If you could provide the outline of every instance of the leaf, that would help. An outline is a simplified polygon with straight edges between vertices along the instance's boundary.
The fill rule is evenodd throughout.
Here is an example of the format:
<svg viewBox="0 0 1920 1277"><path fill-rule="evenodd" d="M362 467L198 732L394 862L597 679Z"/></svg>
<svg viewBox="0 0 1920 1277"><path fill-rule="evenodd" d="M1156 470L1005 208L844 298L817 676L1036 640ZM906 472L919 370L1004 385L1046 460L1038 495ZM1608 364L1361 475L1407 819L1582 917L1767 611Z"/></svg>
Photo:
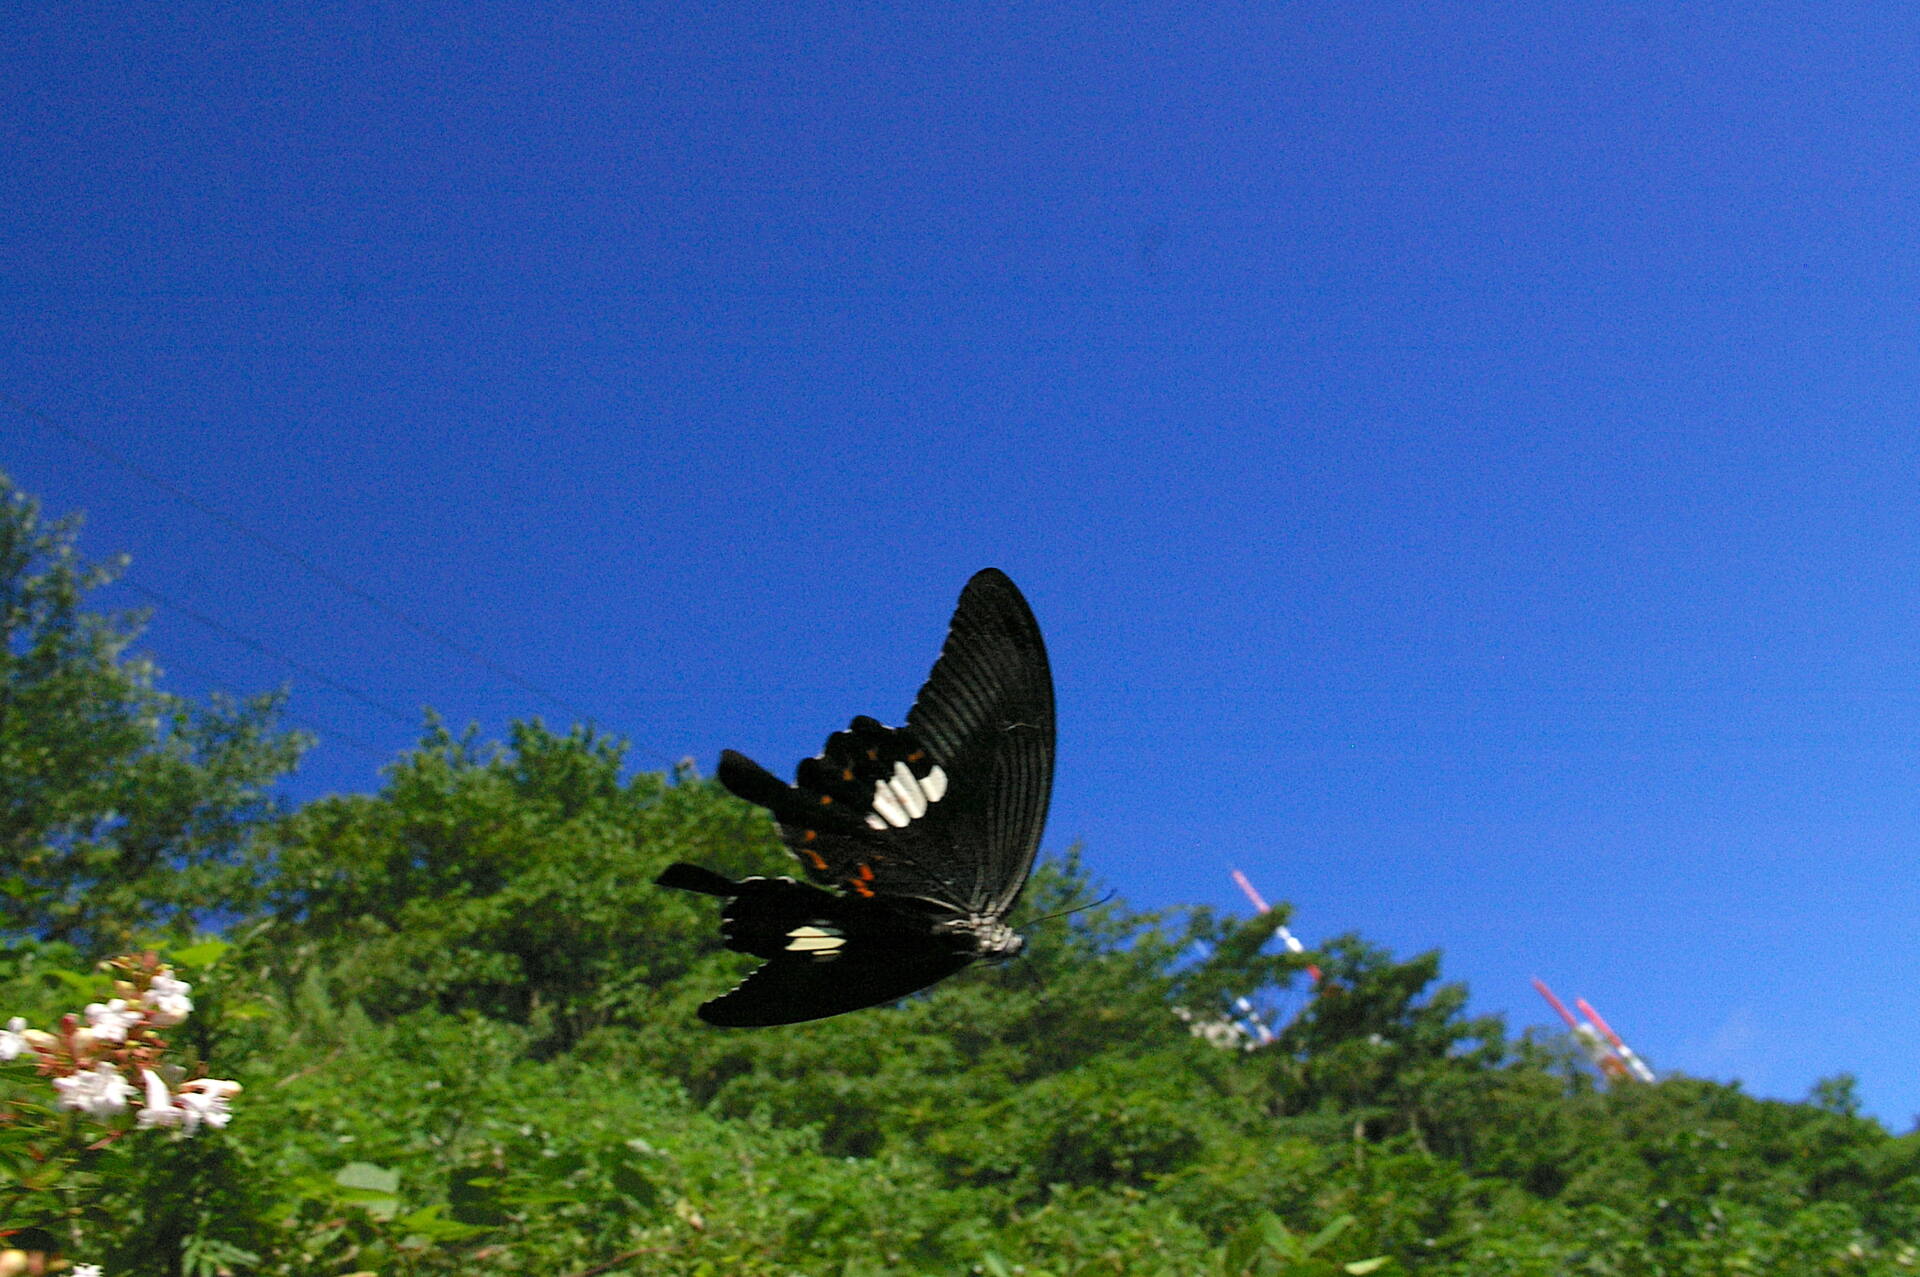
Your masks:
<svg viewBox="0 0 1920 1277"><path fill-rule="evenodd" d="M1374 1272L1382 1267L1390 1261L1390 1256L1379 1256L1370 1259L1354 1261L1342 1265L1344 1271L1357 1277Z"/></svg>
<svg viewBox="0 0 1920 1277"><path fill-rule="evenodd" d="M611 1177L615 1189L624 1196L640 1205L651 1207L659 1205L659 1190L652 1180L630 1164L620 1163L614 1167Z"/></svg>
<svg viewBox="0 0 1920 1277"><path fill-rule="evenodd" d="M371 1163L353 1162L342 1167L333 1177L335 1183L345 1187L375 1190L390 1193L397 1192L400 1180L399 1173Z"/></svg>
<svg viewBox="0 0 1920 1277"><path fill-rule="evenodd" d="M45 973L51 975L77 995L87 997L91 997L101 990L101 983L98 977L88 974L77 973L63 968L47 968Z"/></svg>
<svg viewBox="0 0 1920 1277"><path fill-rule="evenodd" d="M254 1020L266 1018L273 1013L273 1008L267 1004L259 1001L250 1001L224 1007L222 1014L227 1020Z"/></svg>
<svg viewBox="0 0 1920 1277"><path fill-rule="evenodd" d="M216 938L211 938L187 947L168 951L169 960L177 967L200 968L209 967L233 947L229 942Z"/></svg>
<svg viewBox="0 0 1920 1277"><path fill-rule="evenodd" d="M19 1164L18 1181L21 1187L29 1191L43 1191L52 1188L64 1178L72 1165L66 1158L49 1158L46 1162L34 1163L28 1160Z"/></svg>
<svg viewBox="0 0 1920 1277"><path fill-rule="evenodd" d="M498 1177L477 1172L476 1168L469 1167L456 1170L449 1179L449 1195L454 1218L464 1223L478 1226L495 1227L506 1224L508 1217L502 1203L502 1180Z"/></svg>
<svg viewBox="0 0 1920 1277"><path fill-rule="evenodd" d="M1304 1246L1303 1254L1314 1254L1322 1249L1340 1234L1355 1224L1355 1218L1348 1213L1335 1218L1314 1235Z"/></svg>
<svg viewBox="0 0 1920 1277"><path fill-rule="evenodd" d="M1263 1247L1263 1237L1259 1224L1250 1224L1235 1233L1226 1246L1223 1258L1223 1271L1236 1277L1246 1271Z"/></svg>
<svg viewBox="0 0 1920 1277"><path fill-rule="evenodd" d="M400 1178L398 1173L371 1163L355 1162L342 1167L333 1178L336 1189L333 1195L336 1200L357 1205L376 1218L391 1219L398 1211L400 1203L397 1194Z"/></svg>
<svg viewBox="0 0 1920 1277"><path fill-rule="evenodd" d="M222 1274L231 1272L234 1264L253 1265L259 1263L260 1255L222 1240L191 1236L182 1241L182 1270L190 1277L218 1277Z"/></svg>
<svg viewBox="0 0 1920 1277"><path fill-rule="evenodd" d="M1277 1255L1294 1262L1303 1260L1312 1254L1316 1246L1301 1242L1274 1214L1266 1213L1256 1223L1267 1249Z"/></svg>
<svg viewBox="0 0 1920 1277"><path fill-rule="evenodd" d="M394 1224L410 1237L416 1236L427 1241L440 1242L464 1240L491 1231L486 1227L441 1217L443 1205L436 1203L395 1219Z"/></svg>

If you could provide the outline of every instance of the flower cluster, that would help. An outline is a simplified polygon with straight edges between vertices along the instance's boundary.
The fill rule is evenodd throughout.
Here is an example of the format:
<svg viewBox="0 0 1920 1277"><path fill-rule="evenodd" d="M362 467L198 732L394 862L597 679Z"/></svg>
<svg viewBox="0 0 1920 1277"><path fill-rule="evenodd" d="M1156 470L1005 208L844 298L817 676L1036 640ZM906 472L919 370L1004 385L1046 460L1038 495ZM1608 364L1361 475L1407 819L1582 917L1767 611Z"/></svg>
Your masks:
<svg viewBox="0 0 1920 1277"><path fill-rule="evenodd" d="M65 1015L54 1033L31 1029L20 1016L12 1018L0 1035L0 1061L10 1061L32 1052L40 1072L51 1079L60 1105L106 1124L127 1111L137 1091L146 1102L135 1114L139 1128L169 1127L190 1137L203 1126L218 1129L230 1122L229 1100L242 1089L237 1082L203 1077L188 1078L183 1068L165 1059L168 1044L158 1031L181 1024L192 1011L191 988L151 953L121 957L107 964L116 976L113 999L88 1005L81 1016Z"/></svg>
<svg viewBox="0 0 1920 1277"><path fill-rule="evenodd" d="M1190 1034L1219 1049L1255 1050L1263 1043L1242 1024L1226 1016L1207 1017L1197 1016L1186 1007L1174 1007L1171 1012L1188 1026Z"/></svg>

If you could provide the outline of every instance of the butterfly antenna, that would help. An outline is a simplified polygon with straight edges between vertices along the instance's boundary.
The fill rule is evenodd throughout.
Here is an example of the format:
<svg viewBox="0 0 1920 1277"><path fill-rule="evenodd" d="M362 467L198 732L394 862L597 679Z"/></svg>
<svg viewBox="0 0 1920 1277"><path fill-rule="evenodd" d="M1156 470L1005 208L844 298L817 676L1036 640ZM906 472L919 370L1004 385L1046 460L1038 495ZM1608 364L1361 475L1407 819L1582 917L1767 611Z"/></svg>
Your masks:
<svg viewBox="0 0 1920 1277"><path fill-rule="evenodd" d="M1046 921L1068 916L1104 905L1116 897L1118 891L1110 890L1106 895L1093 902L1075 906L1034 919L1027 923L1026 927L1033 927Z"/></svg>

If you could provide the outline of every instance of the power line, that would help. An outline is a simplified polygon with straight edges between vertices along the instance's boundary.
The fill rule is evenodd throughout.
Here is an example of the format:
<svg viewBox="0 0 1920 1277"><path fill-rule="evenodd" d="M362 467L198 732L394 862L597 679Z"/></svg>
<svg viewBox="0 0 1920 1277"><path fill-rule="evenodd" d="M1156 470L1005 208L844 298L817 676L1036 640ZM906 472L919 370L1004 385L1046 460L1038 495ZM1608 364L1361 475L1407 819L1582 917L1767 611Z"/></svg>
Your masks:
<svg viewBox="0 0 1920 1277"><path fill-rule="evenodd" d="M1 390L0 401L21 415L163 491L208 518L250 540L433 643L455 653L513 685L553 705L582 722L591 720L594 716L409 613L385 601L240 520L203 501L171 481L112 450L64 422Z"/></svg>
<svg viewBox="0 0 1920 1277"><path fill-rule="evenodd" d="M392 755L353 735L337 729L322 727L305 717L282 713L280 717L287 725L305 729L312 733L318 744L338 743L366 756L377 763L384 764L392 760ZM225 688L226 680L196 666L168 659L163 668L195 675L206 683L211 691Z"/></svg>
<svg viewBox="0 0 1920 1277"><path fill-rule="evenodd" d="M123 584L171 610L256 653L281 662L301 674L411 728L419 726L419 718L403 711L265 644L139 582L122 578Z"/></svg>

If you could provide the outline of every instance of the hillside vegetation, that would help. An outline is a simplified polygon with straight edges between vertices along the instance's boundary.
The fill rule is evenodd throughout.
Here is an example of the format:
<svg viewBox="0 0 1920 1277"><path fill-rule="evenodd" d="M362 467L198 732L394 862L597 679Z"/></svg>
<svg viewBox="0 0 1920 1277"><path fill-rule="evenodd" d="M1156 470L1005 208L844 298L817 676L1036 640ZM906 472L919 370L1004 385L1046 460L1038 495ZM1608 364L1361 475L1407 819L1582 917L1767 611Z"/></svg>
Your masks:
<svg viewBox="0 0 1920 1277"><path fill-rule="evenodd" d="M766 817L695 774L626 774L619 741L522 722L498 743L428 725L418 746L386 767L378 791L280 809L269 797L306 742L276 727L276 699L194 705L162 693L130 646L139 619L88 612L83 595L105 578L74 555L71 532L8 488L0 521L0 848L5 848L0 1014L42 1028L113 992L99 959L153 948L192 984L194 1008L167 1048L243 1085L224 1129L137 1130L58 1109L27 1053L0 1068L0 1244L128 1274L1127 1274L1317 1273L1550 1274L1910 1273L1920 1269L1920 1143L1859 1116L1846 1078L1793 1105L1694 1078L1600 1090L1560 1039L1511 1038L1497 1019L1466 1016L1464 988L1439 982L1439 954L1401 960L1350 935L1318 951L1322 988L1272 1046L1255 1051L1211 1047L1175 1015L1216 1016L1232 996L1302 981L1302 958L1267 952L1272 922L1138 912L1116 899L1032 924L1019 962L970 970L906 1004L783 1029L722 1032L692 1014L752 964L719 948L712 903L650 886L662 865L684 858L734 874L788 871ZM1099 899L1098 847L1043 863L1021 909L1028 921Z"/></svg>

